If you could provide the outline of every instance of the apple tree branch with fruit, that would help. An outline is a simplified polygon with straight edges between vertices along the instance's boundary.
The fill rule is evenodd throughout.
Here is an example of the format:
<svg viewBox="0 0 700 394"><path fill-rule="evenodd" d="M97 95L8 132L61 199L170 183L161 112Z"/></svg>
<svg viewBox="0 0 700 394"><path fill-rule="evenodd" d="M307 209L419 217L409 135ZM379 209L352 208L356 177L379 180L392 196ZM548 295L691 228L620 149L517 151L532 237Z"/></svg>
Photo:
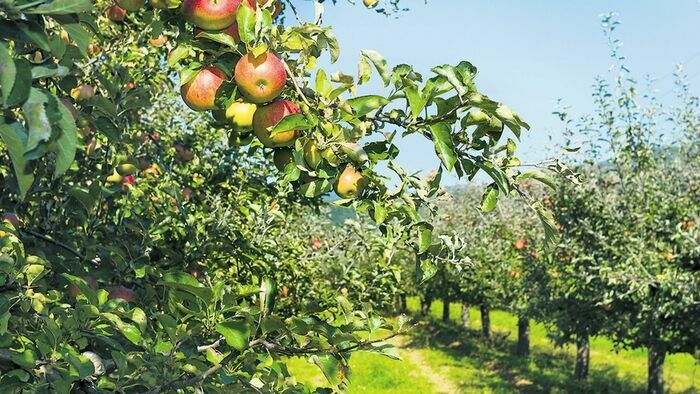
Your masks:
<svg viewBox="0 0 700 394"><path fill-rule="evenodd" d="M437 256L451 247L431 232L442 170L471 180L481 171L492 180L484 192L482 206L492 207L502 195L524 194L518 183L534 174L520 171L515 142L528 125L505 106L476 90L476 68L468 62L434 67L426 78L408 65L391 66L378 52L362 51L357 75L329 73L316 65L322 56L337 61L340 47L330 28L317 23L279 24L296 3L265 0L121 0L115 3L99 0L13 0L0 3L0 189L4 223L0 227L0 386L14 393L22 390L160 392L199 387L206 391L224 387L253 392L304 391L283 365L287 357L305 356L322 370L332 388L343 389L349 380L349 355L359 349L397 358L395 348L383 341L406 329L391 326L366 304L357 309L343 294L325 298L318 308L305 305L274 309L285 282L311 277L291 268L307 255L309 244L294 232L293 223L333 192L341 198L333 204L353 208L375 222L385 246L401 244L416 255L419 282L436 273ZM443 165L426 179L400 168L393 160L400 154L396 139L417 133L430 142ZM358 96L357 91L377 74L387 92ZM394 187L379 167L386 166L399 181ZM533 205L544 222L553 227L541 206Z"/></svg>

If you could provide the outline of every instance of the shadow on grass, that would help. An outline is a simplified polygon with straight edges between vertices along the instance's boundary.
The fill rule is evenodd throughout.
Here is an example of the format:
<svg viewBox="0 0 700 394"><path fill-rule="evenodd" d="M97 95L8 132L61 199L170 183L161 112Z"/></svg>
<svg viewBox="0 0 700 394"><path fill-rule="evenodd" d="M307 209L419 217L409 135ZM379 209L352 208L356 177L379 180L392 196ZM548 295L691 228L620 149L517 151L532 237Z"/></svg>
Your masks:
<svg viewBox="0 0 700 394"><path fill-rule="evenodd" d="M411 332L407 346L415 348L429 348L441 351L449 358L449 366L457 368L473 367L485 376L458 383L462 392L480 392L488 390L492 392L503 393L521 392L525 393L642 393L646 390L630 377L621 377L613 367L591 369L588 382L581 382L574 379L572 375L574 360L572 356L562 351L552 351L535 347L531 349L531 354L528 358L515 356L516 342L508 339L505 333L494 332L495 338L490 346L482 337L477 330L465 329L453 322L446 322L429 318L422 318L427 324L419 325Z"/></svg>

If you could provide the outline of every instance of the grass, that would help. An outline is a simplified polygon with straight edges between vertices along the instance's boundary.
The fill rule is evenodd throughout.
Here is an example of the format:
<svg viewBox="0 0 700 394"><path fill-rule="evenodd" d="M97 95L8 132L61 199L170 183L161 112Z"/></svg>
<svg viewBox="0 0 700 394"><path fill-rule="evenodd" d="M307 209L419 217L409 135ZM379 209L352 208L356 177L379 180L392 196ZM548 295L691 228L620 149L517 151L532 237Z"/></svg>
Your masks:
<svg viewBox="0 0 700 394"><path fill-rule="evenodd" d="M434 386L422 376L417 366L410 363L392 360L381 355L366 353L358 353L353 355L350 362L352 371L350 392L358 394L389 393L403 394L424 393L436 393ZM325 379L316 366L301 358L291 358L287 365L298 381L307 384L322 385L326 383Z"/></svg>
<svg viewBox="0 0 700 394"><path fill-rule="evenodd" d="M593 338L591 345L591 368L589 380L585 385L573 380L574 349L570 347L557 348L547 339L544 327L534 323L531 328L531 357L523 358L514 356L517 327L517 318L505 312L495 311L491 312L491 322L497 339L493 345L486 345L480 337L480 315L478 310L471 309L472 327L468 330L459 327L460 305L450 305L451 321L445 323L438 320L442 310L442 303L434 302L428 324L414 330L411 335L403 340L401 352L405 360L398 362L375 354L361 353L354 355L351 360L353 372L349 393L425 393L448 392L475 393L570 393L574 392L611 393L636 393L645 391L646 375L646 350L627 350L616 352L611 342L604 338ZM700 367L690 355L679 354L666 357L665 376L668 392L689 394L699 393ZM302 359L291 359L289 366L299 381L307 383L324 383L323 377L315 366ZM418 309L418 299L411 299L408 308L414 312ZM439 382L451 382L446 387Z"/></svg>

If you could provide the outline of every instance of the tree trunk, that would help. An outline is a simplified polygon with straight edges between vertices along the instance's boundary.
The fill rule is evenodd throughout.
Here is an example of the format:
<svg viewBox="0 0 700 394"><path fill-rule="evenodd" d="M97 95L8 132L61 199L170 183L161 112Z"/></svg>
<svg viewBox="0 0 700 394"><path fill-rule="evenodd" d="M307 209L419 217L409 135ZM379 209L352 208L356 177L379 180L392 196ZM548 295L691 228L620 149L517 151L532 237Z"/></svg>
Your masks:
<svg viewBox="0 0 700 394"><path fill-rule="evenodd" d="M590 359L590 339L588 336L584 336L577 339L576 344L577 345L576 360L574 376L577 380L586 380L588 376L589 371Z"/></svg>
<svg viewBox="0 0 700 394"><path fill-rule="evenodd" d="M663 370L665 358L665 352L663 347L651 345L648 349L648 381L647 394L664 394L664 383Z"/></svg>
<svg viewBox="0 0 700 394"><path fill-rule="evenodd" d="M420 311L421 316L428 316L430 312L430 308L432 303L432 299L428 298L421 298L421 313Z"/></svg>
<svg viewBox="0 0 700 394"><path fill-rule="evenodd" d="M470 329L470 315L469 306L466 302L462 302L461 307L461 317L462 327L466 329Z"/></svg>
<svg viewBox="0 0 700 394"><path fill-rule="evenodd" d="M401 312L407 312L408 309L407 304L407 298L406 294L401 294L400 297L400 304Z"/></svg>
<svg viewBox="0 0 700 394"><path fill-rule="evenodd" d="M518 339L516 352L518 356L527 357L530 353L530 322L528 318L524 317L518 317Z"/></svg>
<svg viewBox="0 0 700 394"><path fill-rule="evenodd" d="M450 302L447 300L443 300L442 320L442 321L447 322L449 321L450 317Z"/></svg>
<svg viewBox="0 0 700 394"><path fill-rule="evenodd" d="M488 305L484 303L480 305L481 316L482 328L482 335L489 341L491 340L493 335L491 326L490 317L490 309Z"/></svg>

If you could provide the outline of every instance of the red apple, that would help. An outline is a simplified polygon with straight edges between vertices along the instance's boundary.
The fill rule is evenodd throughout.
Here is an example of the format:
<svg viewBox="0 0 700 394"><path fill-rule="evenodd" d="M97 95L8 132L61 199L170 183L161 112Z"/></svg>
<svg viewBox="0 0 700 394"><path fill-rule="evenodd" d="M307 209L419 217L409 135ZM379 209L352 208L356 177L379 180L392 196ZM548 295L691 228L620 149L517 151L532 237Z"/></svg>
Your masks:
<svg viewBox="0 0 700 394"><path fill-rule="evenodd" d="M219 30L227 28L236 21L237 10L242 0L184 0L182 3L182 11L185 17L188 21L201 28L207 30Z"/></svg>
<svg viewBox="0 0 700 394"><path fill-rule="evenodd" d="M226 79L224 72L217 68L209 66L198 71L195 76L181 87L181 94L185 103L192 109L196 111L203 111L216 109L215 103L216 93L220 86Z"/></svg>
<svg viewBox="0 0 700 394"><path fill-rule="evenodd" d="M238 29L238 25L235 21L232 25L224 29L216 31L208 31L211 33L223 33L233 38L236 43L240 42L240 37ZM205 31L207 31L198 27L195 27L194 32L195 37L200 33Z"/></svg>
<svg viewBox="0 0 700 394"><path fill-rule="evenodd" d="M250 101L254 103L262 103L271 101L280 95L285 86L287 75L283 62L275 55L269 52L266 52L257 57L250 53L242 57L235 66L235 81L243 95Z"/></svg>
<svg viewBox="0 0 700 394"><path fill-rule="evenodd" d="M525 248L528 244L528 241L525 239L519 239L514 242L514 246L516 250L521 250Z"/></svg>
<svg viewBox="0 0 700 394"><path fill-rule="evenodd" d="M2 215L2 219L3 221L8 223L14 227L15 229L19 230L21 226L21 223L19 219L15 213L9 212L7 212Z"/></svg>
<svg viewBox="0 0 700 394"><path fill-rule="evenodd" d="M253 118L253 129L255 134L258 138L266 147L273 148L291 146L299 135L299 130L292 130L279 133L274 136L270 136L270 130L276 126L286 115L302 113L297 105L288 100L280 100L259 108L256 111Z"/></svg>
<svg viewBox="0 0 700 394"><path fill-rule="evenodd" d="M155 47L162 47L168 40L168 39L165 35L161 34L156 38L150 38L149 41L150 44Z"/></svg>
<svg viewBox="0 0 700 394"><path fill-rule="evenodd" d="M91 288L96 290L98 288L98 284L94 278L90 276L81 276L80 278L84 280ZM73 298L77 297L77 295L81 293L81 292L80 288L76 285L71 283L68 288L69 293Z"/></svg>
<svg viewBox="0 0 700 394"><path fill-rule="evenodd" d="M127 12L127 11L116 4L115 4L108 8L108 9L106 14L108 18L109 19L114 22L123 22L126 16Z"/></svg>
<svg viewBox="0 0 700 394"><path fill-rule="evenodd" d="M137 303L137 298L135 292L132 290L123 286L120 286L109 289L109 293L108 298L111 299L121 299L129 303Z"/></svg>

